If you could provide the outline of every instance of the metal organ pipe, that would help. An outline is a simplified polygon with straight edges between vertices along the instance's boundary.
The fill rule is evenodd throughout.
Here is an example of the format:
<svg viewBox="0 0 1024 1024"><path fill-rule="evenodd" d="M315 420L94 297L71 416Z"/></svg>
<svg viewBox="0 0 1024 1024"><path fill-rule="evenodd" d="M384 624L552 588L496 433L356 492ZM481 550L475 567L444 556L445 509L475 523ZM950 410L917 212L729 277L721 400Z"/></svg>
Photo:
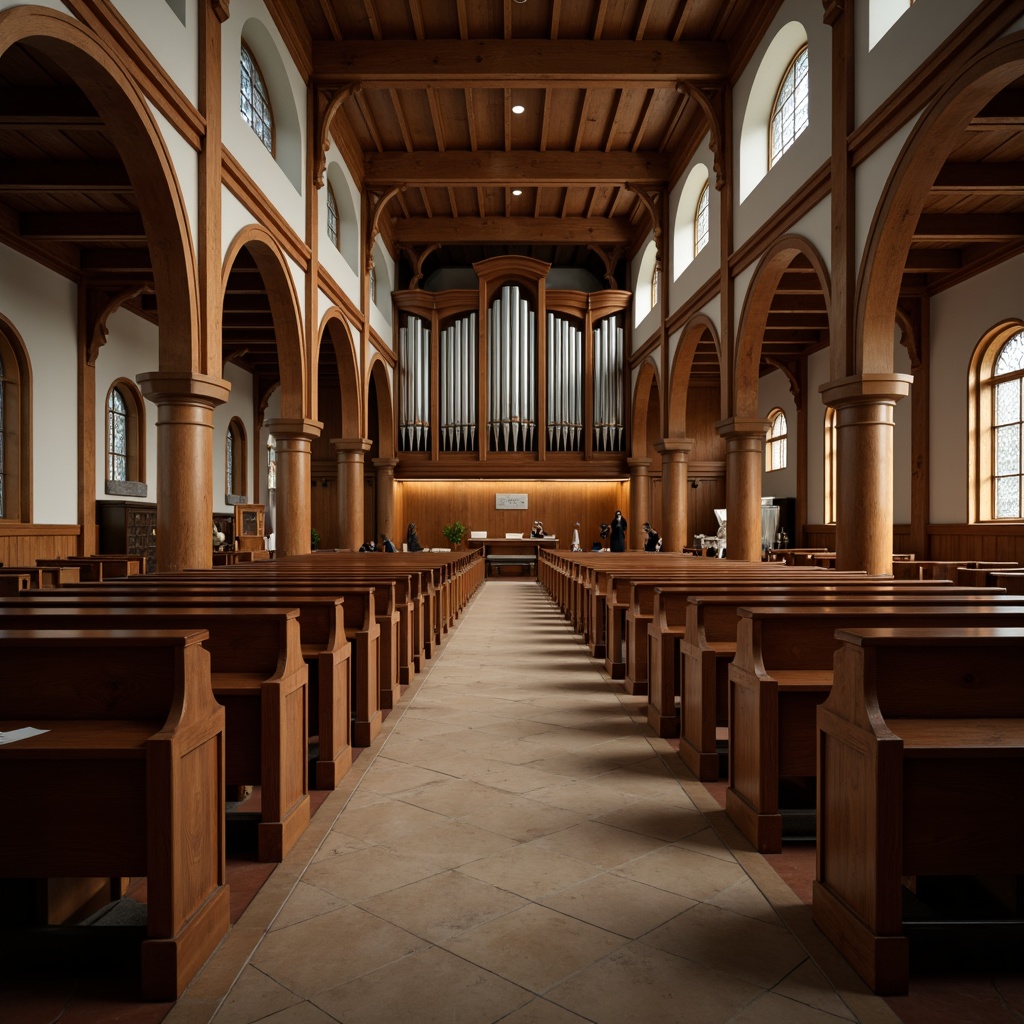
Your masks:
<svg viewBox="0 0 1024 1024"><path fill-rule="evenodd" d="M533 449L536 424L536 313L530 309L528 299L521 297L518 285L503 285L488 311L488 339L489 378L491 385L488 422L491 445L494 450L523 451Z"/></svg>

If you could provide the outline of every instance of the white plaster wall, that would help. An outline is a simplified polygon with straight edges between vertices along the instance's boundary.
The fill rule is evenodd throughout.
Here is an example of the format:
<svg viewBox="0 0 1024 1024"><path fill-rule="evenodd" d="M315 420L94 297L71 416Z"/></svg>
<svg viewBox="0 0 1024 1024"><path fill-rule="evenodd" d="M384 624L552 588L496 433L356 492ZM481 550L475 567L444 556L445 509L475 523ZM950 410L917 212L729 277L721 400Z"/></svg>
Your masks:
<svg viewBox="0 0 1024 1024"><path fill-rule="evenodd" d="M824 463L825 451L824 440L826 407L821 398L819 387L830 380L829 354L827 349L812 354L808 359L807 378L807 433L806 450L802 456L805 460L807 485L807 523L818 524L825 522L824 507Z"/></svg>
<svg viewBox="0 0 1024 1024"><path fill-rule="evenodd" d="M320 262L355 304L359 306L360 284L360 261L362 230L361 215L362 205L358 190L348 169L340 158L340 154L333 145L327 155L328 162L326 177L334 191L338 206L340 239L340 249L334 246L327 234L327 182L318 192L320 236L319 242Z"/></svg>
<svg viewBox="0 0 1024 1024"><path fill-rule="evenodd" d="M370 306L370 325L390 347L394 345L392 320L393 314L392 290L395 286L397 269L395 262L383 245L378 244L374 250L374 262L377 269L377 301ZM386 277L386 281L381 274L382 264Z"/></svg>
<svg viewBox="0 0 1024 1024"><path fill-rule="evenodd" d="M192 147L174 128L171 123L149 102L149 108L154 117L171 159L175 176L180 192L194 247L197 234L199 184L198 180L199 172L198 154Z"/></svg>
<svg viewBox="0 0 1024 1024"><path fill-rule="evenodd" d="M737 205L734 216L734 247L740 246L790 197L795 187L803 183L812 172L829 159L831 140L831 29L823 23L820 4L811 0L785 0L733 90L733 150L736 155L734 170L738 182L741 175L739 160L743 120L757 71L764 55L778 31L790 21L800 21L807 33L809 62L809 125L788 150L741 202L736 188Z"/></svg>
<svg viewBox="0 0 1024 1024"><path fill-rule="evenodd" d="M896 404L894 412L893 465L893 524L905 524L911 522L911 482L912 460L911 456L912 436L912 400L910 395ZM894 344L894 373L912 374L909 355L905 347L899 344ZM896 337L901 332L897 328Z"/></svg>
<svg viewBox="0 0 1024 1024"><path fill-rule="evenodd" d="M872 49L868 50L869 28L866 6L856 6L855 36L856 83L855 92L855 124L862 124L874 111L957 27L980 4L980 0L918 0L906 10Z"/></svg>
<svg viewBox="0 0 1024 1024"><path fill-rule="evenodd" d="M713 157L706 136L669 195L669 208L672 212L670 224L670 242L666 245L669 279L669 304L672 309L677 308L714 273L719 264L721 227L721 194L715 187L714 180ZM684 208L679 207L680 196L691 170L699 164L706 168L709 176L709 242L681 271L675 263L676 237L682 233L682 244L689 246L692 252L695 203Z"/></svg>
<svg viewBox="0 0 1024 1024"><path fill-rule="evenodd" d="M213 433L212 482L213 512L225 512L233 509L225 501L226 467L226 435L231 420L237 417L244 426L247 445L246 461L247 499L254 502L256 493L253 478L253 456L254 446L259 444L260 436L254 427L252 374L231 362L224 365L223 376L232 386L228 401L214 409ZM265 464L265 439L261 448L262 460Z"/></svg>
<svg viewBox="0 0 1024 1024"><path fill-rule="evenodd" d="M33 0L33 6L54 10L66 14L71 14L66 5L56 0ZM25 0L0 0L0 11L12 8L25 6Z"/></svg>
<svg viewBox="0 0 1024 1024"><path fill-rule="evenodd" d="M936 295L931 302L930 446L931 460L930 489L930 521L934 523L966 523L968 511L968 376L971 356L982 335L991 327L1004 320L1024 317L1024 298L1020 283L1024 274L1024 256L1018 256L981 275Z"/></svg>
<svg viewBox="0 0 1024 1024"><path fill-rule="evenodd" d="M78 451L73 439L77 436L77 290L73 283L6 247L0 247L0 310L25 342L32 373L33 522L44 524L77 523Z"/></svg>
<svg viewBox="0 0 1024 1024"><path fill-rule="evenodd" d="M798 459L805 458L807 454L800 451L797 444L797 414L796 405L790 391L788 378L782 372L777 370L759 379L758 407L759 415L767 419L769 412L779 407L787 418L787 464L785 468L767 472L762 467L762 481L761 492L763 496L780 497L796 497Z"/></svg>
<svg viewBox="0 0 1024 1024"><path fill-rule="evenodd" d="M135 383L138 374L159 369L159 335L157 326L122 307L109 317L107 341L100 349L95 368L95 413L96 435L95 497L99 500L127 500L121 497L105 495L106 410L105 403L111 385L117 378L125 378ZM148 496L126 499L155 502L157 482L157 407L151 402L143 401L142 414L145 420L145 479L141 481L148 486Z"/></svg>
<svg viewBox="0 0 1024 1024"><path fill-rule="evenodd" d="M634 350L644 345L648 339L660 329L661 321L661 309L660 304L655 304L639 323L633 323L633 346ZM630 267L630 279L633 295L634 319L637 306L636 296L639 290L638 281L644 256L648 246L653 239L653 233L649 233L639 247ZM650 278L645 282L644 287L649 289Z"/></svg>
<svg viewBox="0 0 1024 1024"><path fill-rule="evenodd" d="M268 33L284 66L288 84L287 100L292 103L297 117L298 155L300 166L304 165L306 149L306 88L272 19L261 0L234 0L231 6L231 17L222 25L222 95L223 141L226 148L242 165L300 237L305 237L303 193L304 166L299 176L290 176L266 149L242 117L239 109L240 79L239 56L243 29L249 19L256 19ZM286 116L279 105L274 113L275 119ZM265 77L271 77L272 69L261 65Z"/></svg>
<svg viewBox="0 0 1024 1024"><path fill-rule="evenodd" d="M198 106L198 0L184 0L185 18L184 26L165 0L112 0L115 6L156 59L174 80L194 105Z"/></svg>

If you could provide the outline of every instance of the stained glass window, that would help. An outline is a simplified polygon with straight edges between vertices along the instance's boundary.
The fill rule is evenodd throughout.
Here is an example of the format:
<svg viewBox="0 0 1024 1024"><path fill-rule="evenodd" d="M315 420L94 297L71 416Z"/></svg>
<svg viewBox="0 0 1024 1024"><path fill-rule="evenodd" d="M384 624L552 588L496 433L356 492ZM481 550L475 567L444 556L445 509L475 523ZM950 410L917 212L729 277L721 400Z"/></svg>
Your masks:
<svg viewBox="0 0 1024 1024"><path fill-rule="evenodd" d="M694 255L696 256L708 243L710 234L709 215L709 183L705 183L698 199L694 224Z"/></svg>
<svg viewBox="0 0 1024 1024"><path fill-rule="evenodd" d="M765 448L765 471L772 471L787 468L787 422L784 413L777 408L769 414L770 425Z"/></svg>
<svg viewBox="0 0 1024 1024"><path fill-rule="evenodd" d="M332 188L328 182L327 189L327 231L329 239L336 248L340 248L338 212L337 202Z"/></svg>
<svg viewBox="0 0 1024 1024"><path fill-rule="evenodd" d="M1024 331L1018 331L1003 344L995 358L992 376L993 409L992 418L992 458L994 495L993 510L995 519L1020 518L1024 515L1022 504L1022 479L1024 475L1024 365Z"/></svg>
<svg viewBox="0 0 1024 1024"><path fill-rule="evenodd" d="M809 123L808 49L805 45L796 55L783 77L772 111L771 122L769 164L770 168L790 148Z"/></svg>
<svg viewBox="0 0 1024 1024"><path fill-rule="evenodd" d="M122 392L116 387L109 392L107 410L107 479L113 481L126 481L128 477L128 410Z"/></svg>

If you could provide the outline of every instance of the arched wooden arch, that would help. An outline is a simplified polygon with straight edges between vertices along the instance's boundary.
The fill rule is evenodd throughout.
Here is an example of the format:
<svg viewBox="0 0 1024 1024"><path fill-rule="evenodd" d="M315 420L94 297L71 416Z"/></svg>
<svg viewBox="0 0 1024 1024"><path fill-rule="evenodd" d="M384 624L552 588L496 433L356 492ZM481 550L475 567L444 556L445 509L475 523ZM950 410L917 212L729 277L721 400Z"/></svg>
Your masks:
<svg viewBox="0 0 1024 1024"><path fill-rule="evenodd" d="M631 438L632 456L636 458L649 458L654 439L648 437L648 422L650 403L653 395L660 399L661 393L659 375L653 359L648 358L641 364L633 394Z"/></svg>
<svg viewBox="0 0 1024 1024"><path fill-rule="evenodd" d="M687 399L693 362L699 344L710 336L718 355L720 367L722 357L720 339L716 326L710 318L703 314L698 314L687 322L682 331L673 357L665 400L665 411L666 437L687 437L686 417L687 413Z"/></svg>
<svg viewBox="0 0 1024 1024"><path fill-rule="evenodd" d="M732 414L738 417L757 417L759 370L761 361L762 343L772 302L783 275L797 257L804 256L818 278L827 310L831 308L829 274L818 251L806 238L796 235L785 235L776 240L765 252L756 269L745 299L736 341L734 382L732 394Z"/></svg>
<svg viewBox="0 0 1024 1024"><path fill-rule="evenodd" d="M340 309L334 306L322 318L318 335L318 342L312 365L316 367L323 344L328 344L332 346L337 362L341 400L342 438L349 439L361 438L360 427L362 421L362 400L358 362L351 333Z"/></svg>
<svg viewBox="0 0 1024 1024"><path fill-rule="evenodd" d="M251 255L261 275L268 298L275 331L281 387L281 418L295 420L312 417L312 387L306 361L297 293L283 253L275 239L264 228L251 224L237 233L226 252L222 272L222 296L226 291L231 270L238 255L244 247Z"/></svg>
<svg viewBox="0 0 1024 1024"><path fill-rule="evenodd" d="M196 263L183 197L167 148L147 101L103 43L82 24L59 12L25 5L0 13L0 59L14 44L25 43L49 57L74 80L96 110L127 171L146 228L159 311L159 370L166 371L219 374L219 363L211 367L209 354L200 351L198 285Z"/></svg>
<svg viewBox="0 0 1024 1024"><path fill-rule="evenodd" d="M374 356L371 361L367 378L367 396L371 382L376 389L378 420L378 458L393 459L396 453L395 409L386 363L380 356Z"/></svg>
<svg viewBox="0 0 1024 1024"><path fill-rule="evenodd" d="M930 189L942 167L974 117L996 95L1024 75L1024 33L1018 32L997 40L978 55L940 93L915 126L898 157L874 216L859 273L856 332L853 352L848 354L845 375L893 372L893 324L896 317L901 281L914 233Z"/></svg>

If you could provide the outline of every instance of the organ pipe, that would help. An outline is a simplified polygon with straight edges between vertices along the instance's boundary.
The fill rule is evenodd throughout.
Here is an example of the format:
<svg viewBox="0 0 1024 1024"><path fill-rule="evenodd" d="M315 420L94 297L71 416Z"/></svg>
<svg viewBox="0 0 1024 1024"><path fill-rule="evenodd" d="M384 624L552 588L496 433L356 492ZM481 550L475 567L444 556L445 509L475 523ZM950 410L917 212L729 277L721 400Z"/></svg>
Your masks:
<svg viewBox="0 0 1024 1024"><path fill-rule="evenodd" d="M618 316L612 315L601 320L594 330L594 449L601 451L622 451L625 433L623 418L624 330L618 325Z"/></svg>
<svg viewBox="0 0 1024 1024"><path fill-rule="evenodd" d="M399 333L399 344L401 364L400 441L403 451L427 451L430 446L429 423L429 403L430 329L420 317L409 316Z"/></svg>
<svg viewBox="0 0 1024 1024"><path fill-rule="evenodd" d="M533 449L536 425L536 315L516 284L505 284L495 297L488 312L488 339L489 379L491 383L488 412L488 426L493 450L525 451Z"/></svg>
<svg viewBox="0 0 1024 1024"><path fill-rule="evenodd" d="M561 315L549 313L547 319L548 411L547 437L549 450L579 451L582 437L582 348L583 334L576 325Z"/></svg>
<svg viewBox="0 0 1024 1024"><path fill-rule="evenodd" d="M440 361L439 373L441 398L440 409L440 448L445 451L468 451L476 447L476 382L477 346L476 313L470 313L462 316L441 330Z"/></svg>

